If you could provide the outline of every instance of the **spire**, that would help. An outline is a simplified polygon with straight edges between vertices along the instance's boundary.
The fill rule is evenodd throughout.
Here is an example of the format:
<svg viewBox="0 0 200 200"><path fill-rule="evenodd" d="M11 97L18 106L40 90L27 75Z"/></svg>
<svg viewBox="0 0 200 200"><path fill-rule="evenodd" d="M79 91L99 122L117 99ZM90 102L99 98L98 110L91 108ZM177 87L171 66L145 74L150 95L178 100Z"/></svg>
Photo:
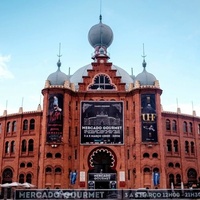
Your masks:
<svg viewBox="0 0 200 200"><path fill-rule="evenodd" d="M143 56L142 54L143 59L143 63L142 63L144 70L146 67L145 56L146 58L144 47L144 42L143 45Z"/></svg>
<svg viewBox="0 0 200 200"><path fill-rule="evenodd" d="M60 54L61 50L61 43L59 43L59 55L57 55L59 58L57 64L58 68L62 67L61 66L60 57L63 55Z"/></svg>
<svg viewBox="0 0 200 200"><path fill-rule="evenodd" d="M102 0L100 0L100 15L99 18L101 24L102 22L102 17L101 13L102 7Z"/></svg>

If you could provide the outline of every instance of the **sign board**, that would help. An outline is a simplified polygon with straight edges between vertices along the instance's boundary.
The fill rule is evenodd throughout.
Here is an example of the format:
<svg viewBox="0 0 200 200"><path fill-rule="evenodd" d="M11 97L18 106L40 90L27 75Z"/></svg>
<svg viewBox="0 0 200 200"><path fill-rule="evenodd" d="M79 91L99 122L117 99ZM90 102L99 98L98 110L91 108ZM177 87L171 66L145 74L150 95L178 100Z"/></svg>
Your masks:
<svg viewBox="0 0 200 200"><path fill-rule="evenodd" d="M124 142L124 137L123 133L124 125L123 119L124 121L123 112L123 102L119 101L82 101L81 104L81 144L88 145L95 144L107 144L112 145L110 144L117 145L115 144L122 145Z"/></svg>

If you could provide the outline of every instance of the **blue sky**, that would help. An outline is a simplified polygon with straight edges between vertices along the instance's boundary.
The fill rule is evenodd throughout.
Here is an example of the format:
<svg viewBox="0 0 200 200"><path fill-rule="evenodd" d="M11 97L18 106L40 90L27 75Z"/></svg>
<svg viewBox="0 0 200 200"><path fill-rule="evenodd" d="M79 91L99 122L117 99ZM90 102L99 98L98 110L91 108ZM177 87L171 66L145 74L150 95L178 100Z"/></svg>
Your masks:
<svg viewBox="0 0 200 200"><path fill-rule="evenodd" d="M38 105L42 100L41 91L49 74L57 71L57 66L59 47L59 43L61 43L61 61L62 63L61 70L67 74L70 66L71 75L79 68L92 62L91 55L94 51L88 41L88 33L90 28L99 22L100 6L100 0L19 0L15 1L11 0L0 0L0 91L1 95L0 102L0 116L7 107L8 113L13 113L18 112L19 107L23 105L24 111L29 111L36 110ZM200 116L200 95L199 91L200 81L199 77L200 71L200 61L199 57L200 51L200 0L102 0L102 6L101 11L104 23L110 26L114 34L114 41L108 49L111 58L110 61L114 64L124 69L131 75L131 67L135 76L142 71L142 64L143 42L145 47L146 60L147 64L147 71L155 75L160 82L160 86L163 91L161 98L161 102L165 111L172 111L176 112L177 104L181 109L181 113L192 114L192 109L196 110L197 115Z"/></svg>

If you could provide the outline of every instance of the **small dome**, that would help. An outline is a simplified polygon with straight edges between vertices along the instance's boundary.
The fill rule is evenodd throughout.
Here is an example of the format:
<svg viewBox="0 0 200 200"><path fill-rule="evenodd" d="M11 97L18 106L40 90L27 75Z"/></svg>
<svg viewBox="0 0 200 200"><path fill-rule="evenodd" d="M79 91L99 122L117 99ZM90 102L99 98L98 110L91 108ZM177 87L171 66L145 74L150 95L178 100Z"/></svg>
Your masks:
<svg viewBox="0 0 200 200"><path fill-rule="evenodd" d="M93 48L99 47L101 46L106 48L107 49L111 44L113 40L113 34L112 29L108 26L102 23L101 20L101 15L100 17L100 22L97 24L91 27L88 34L88 39L90 43Z"/></svg>
<svg viewBox="0 0 200 200"><path fill-rule="evenodd" d="M67 80L69 80L70 76L66 75L65 73L61 72L60 68L61 64L60 59L57 64L58 68L57 71L49 75L47 79L48 80L50 81L50 85L64 85L64 82Z"/></svg>
<svg viewBox="0 0 200 200"><path fill-rule="evenodd" d="M140 85L154 85L156 80L157 80L155 76L152 74L146 71L145 67L143 71L144 72L142 72L135 77L135 82L136 80L140 82Z"/></svg>

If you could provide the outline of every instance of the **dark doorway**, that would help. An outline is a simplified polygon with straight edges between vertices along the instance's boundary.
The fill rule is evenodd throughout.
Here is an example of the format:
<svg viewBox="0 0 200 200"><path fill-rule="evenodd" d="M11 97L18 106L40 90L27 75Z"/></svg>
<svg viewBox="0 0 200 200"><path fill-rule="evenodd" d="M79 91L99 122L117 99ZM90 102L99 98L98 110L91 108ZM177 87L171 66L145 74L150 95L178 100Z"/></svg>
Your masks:
<svg viewBox="0 0 200 200"><path fill-rule="evenodd" d="M95 182L95 189L109 189L109 182Z"/></svg>

